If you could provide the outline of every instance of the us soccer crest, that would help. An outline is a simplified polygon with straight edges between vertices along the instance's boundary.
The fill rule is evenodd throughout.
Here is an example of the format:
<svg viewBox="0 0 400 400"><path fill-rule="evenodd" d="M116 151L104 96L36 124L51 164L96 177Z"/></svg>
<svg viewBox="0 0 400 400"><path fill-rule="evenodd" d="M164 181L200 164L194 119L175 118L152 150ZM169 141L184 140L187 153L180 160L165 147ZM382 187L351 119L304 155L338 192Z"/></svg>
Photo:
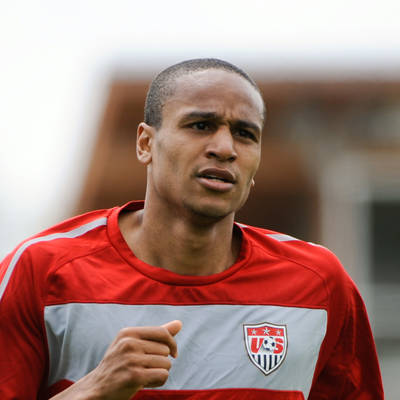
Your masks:
<svg viewBox="0 0 400 400"><path fill-rule="evenodd" d="M269 323L261 323L259 324L248 324L244 325L244 337L247 351L251 361L265 374L267 375L276 370L284 361L287 351L288 343L286 325L277 325Z"/></svg>

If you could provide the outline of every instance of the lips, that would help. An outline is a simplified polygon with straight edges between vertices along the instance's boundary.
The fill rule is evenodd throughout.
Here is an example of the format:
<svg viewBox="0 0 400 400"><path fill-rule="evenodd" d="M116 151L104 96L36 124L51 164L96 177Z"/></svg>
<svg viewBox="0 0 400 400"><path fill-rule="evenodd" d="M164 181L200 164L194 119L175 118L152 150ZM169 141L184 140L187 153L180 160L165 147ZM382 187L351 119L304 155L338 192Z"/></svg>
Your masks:
<svg viewBox="0 0 400 400"><path fill-rule="evenodd" d="M206 168L201 170L200 170L196 177L198 181L202 186L208 190L215 192L222 192L220 193L228 192L232 190L236 182L236 178L229 170L216 168Z"/></svg>
<svg viewBox="0 0 400 400"><path fill-rule="evenodd" d="M233 184L237 181L236 180L234 176L229 170L216 168L208 168L201 170L197 175L197 177L213 180L220 181Z"/></svg>

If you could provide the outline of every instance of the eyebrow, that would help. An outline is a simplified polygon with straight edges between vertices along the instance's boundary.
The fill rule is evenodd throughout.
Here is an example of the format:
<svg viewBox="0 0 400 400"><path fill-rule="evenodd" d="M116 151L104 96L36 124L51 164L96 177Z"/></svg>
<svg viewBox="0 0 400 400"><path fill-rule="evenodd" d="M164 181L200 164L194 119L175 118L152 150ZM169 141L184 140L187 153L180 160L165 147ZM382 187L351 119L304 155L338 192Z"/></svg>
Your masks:
<svg viewBox="0 0 400 400"><path fill-rule="evenodd" d="M182 121L185 121L195 119L208 120L221 121L224 119L220 115L214 112L193 111L186 114L182 117ZM245 120L237 119L239 120L234 120L233 125L237 127L248 128L256 131L261 133L262 128L256 124L252 122Z"/></svg>

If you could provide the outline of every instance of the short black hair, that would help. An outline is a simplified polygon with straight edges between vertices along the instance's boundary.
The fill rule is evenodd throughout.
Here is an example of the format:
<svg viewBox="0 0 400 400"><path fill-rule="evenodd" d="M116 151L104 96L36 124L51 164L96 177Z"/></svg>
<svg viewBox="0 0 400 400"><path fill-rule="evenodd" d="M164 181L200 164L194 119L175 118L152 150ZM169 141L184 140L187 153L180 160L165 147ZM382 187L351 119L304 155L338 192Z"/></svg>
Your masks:
<svg viewBox="0 0 400 400"><path fill-rule="evenodd" d="M175 87L174 83L177 78L183 75L203 70L214 69L218 69L237 74L247 80L257 91L262 98L260 89L252 78L245 72L236 66L228 62L214 58L200 58L187 60L173 65L160 72L151 83L146 97L144 115L144 122L147 124L156 128L160 128L162 123L162 110L168 98L174 93Z"/></svg>

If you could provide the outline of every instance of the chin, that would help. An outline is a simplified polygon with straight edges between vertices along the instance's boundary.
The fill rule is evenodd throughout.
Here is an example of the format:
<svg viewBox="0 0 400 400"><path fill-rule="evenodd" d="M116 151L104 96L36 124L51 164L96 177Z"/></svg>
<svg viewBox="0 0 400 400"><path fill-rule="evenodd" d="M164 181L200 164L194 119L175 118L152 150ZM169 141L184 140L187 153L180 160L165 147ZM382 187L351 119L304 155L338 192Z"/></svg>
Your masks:
<svg viewBox="0 0 400 400"><path fill-rule="evenodd" d="M216 222L225 218L235 212L232 208L227 205L222 205L212 204L185 204L185 207L195 219L200 221L202 220L207 223Z"/></svg>

